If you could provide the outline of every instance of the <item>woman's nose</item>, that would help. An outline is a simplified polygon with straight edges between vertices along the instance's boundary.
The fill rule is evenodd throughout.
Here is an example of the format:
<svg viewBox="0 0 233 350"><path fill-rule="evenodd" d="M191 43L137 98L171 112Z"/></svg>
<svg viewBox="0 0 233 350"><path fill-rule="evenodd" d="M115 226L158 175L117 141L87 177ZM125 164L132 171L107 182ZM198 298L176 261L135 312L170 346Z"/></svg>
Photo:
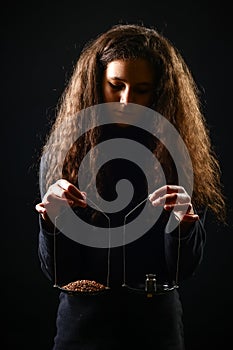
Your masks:
<svg viewBox="0 0 233 350"><path fill-rule="evenodd" d="M121 92L120 101L120 102L125 104L129 103L133 103L133 94L131 89L130 88L126 88Z"/></svg>

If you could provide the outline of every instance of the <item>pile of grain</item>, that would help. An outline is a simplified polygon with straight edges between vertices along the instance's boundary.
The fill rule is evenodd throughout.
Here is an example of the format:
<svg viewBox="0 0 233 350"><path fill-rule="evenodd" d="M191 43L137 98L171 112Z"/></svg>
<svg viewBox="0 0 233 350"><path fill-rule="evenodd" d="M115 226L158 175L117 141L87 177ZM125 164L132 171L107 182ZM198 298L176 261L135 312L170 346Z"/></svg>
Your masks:
<svg viewBox="0 0 233 350"><path fill-rule="evenodd" d="M84 292L98 292L107 289L107 287L102 284L97 282L93 280L76 280L78 281L71 282L61 287L64 289L69 290L67 291Z"/></svg>

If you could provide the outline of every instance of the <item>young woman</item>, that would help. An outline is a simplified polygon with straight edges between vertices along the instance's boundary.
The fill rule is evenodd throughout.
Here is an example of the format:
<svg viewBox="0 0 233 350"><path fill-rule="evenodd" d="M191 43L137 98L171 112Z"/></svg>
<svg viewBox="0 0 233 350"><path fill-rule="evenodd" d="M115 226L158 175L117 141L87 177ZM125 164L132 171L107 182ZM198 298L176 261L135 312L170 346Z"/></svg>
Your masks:
<svg viewBox="0 0 233 350"><path fill-rule="evenodd" d="M41 168L41 189L42 201L35 206L39 214L39 256L43 273L58 286L62 286L57 317L57 329L53 350L104 349L184 349L184 336L182 318L182 308L177 288L180 283L194 274L202 260L206 234L204 226L206 211L211 211L218 220L224 220L225 209L224 198L221 190L219 162L213 152L206 123L200 107L199 92L190 71L177 49L163 36L154 29L139 25L115 25L91 41L83 49L59 104L56 119L42 151ZM82 225L78 230L84 240L68 236L65 229L67 207L89 227L93 238L97 228L107 231L119 227L124 233L126 216L132 212L131 222L136 219L147 202L148 217L156 215L156 221L141 235L123 243L109 246L98 244L98 229L95 238L96 244L85 244L88 231L83 234ZM152 162L150 170L154 175L153 190L147 188L147 182L140 169L120 157L103 165L95 178L96 165L104 152L89 152L99 145L117 138L140 142L150 151L158 162ZM151 133L133 124L130 115L139 110L155 112L177 131L172 139L176 153L179 149L177 139L181 139L187 149L191 162L179 162L177 175L177 161L166 143L171 135L161 141L156 123L151 126ZM94 201L89 201L91 190L96 185L100 196L110 203L116 198L116 183L125 178L133 183L134 193L129 204L114 213L95 205ZM108 123L96 124L95 118L88 118L88 126L85 130L85 112L100 105L104 107L119 106L119 110ZM84 177L88 179L88 188L80 188L80 168L85 156L90 153L89 165ZM88 294L87 289L99 284L104 288L104 292ZM72 295L69 282L82 287L80 292ZM184 183L191 184L192 191L179 183L179 172L183 172ZM139 119L143 119L143 113L139 112ZM160 169L164 175L163 182Z"/></svg>

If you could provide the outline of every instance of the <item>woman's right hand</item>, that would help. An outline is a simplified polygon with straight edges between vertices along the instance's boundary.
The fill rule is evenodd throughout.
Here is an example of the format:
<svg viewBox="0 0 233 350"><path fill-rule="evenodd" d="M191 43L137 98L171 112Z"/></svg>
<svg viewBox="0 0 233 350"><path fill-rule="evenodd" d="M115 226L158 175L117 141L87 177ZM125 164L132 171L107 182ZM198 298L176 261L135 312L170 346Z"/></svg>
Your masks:
<svg viewBox="0 0 233 350"><path fill-rule="evenodd" d="M81 191L75 186L66 180L64 179L60 179L50 186L47 192L44 196L41 203L38 203L35 208L39 214L40 213L43 218L48 224L52 224L55 218L60 214L62 209L68 204L73 208L78 206L79 207L87 207L86 197L86 193Z"/></svg>

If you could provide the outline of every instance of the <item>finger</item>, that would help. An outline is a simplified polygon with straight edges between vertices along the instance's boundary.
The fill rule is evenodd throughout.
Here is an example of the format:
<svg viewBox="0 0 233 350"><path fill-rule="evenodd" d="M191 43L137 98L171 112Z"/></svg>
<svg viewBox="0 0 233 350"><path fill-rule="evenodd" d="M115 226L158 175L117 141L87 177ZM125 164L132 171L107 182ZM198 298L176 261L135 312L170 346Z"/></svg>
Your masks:
<svg viewBox="0 0 233 350"><path fill-rule="evenodd" d="M168 195L164 196L165 202L167 204L190 204L191 200L190 196L186 193L174 193L170 194L166 194Z"/></svg>
<svg viewBox="0 0 233 350"><path fill-rule="evenodd" d="M49 196L57 197L58 198L63 199L61 198L66 199L66 194L64 193L68 191L62 187L57 183L50 188L48 197L49 199Z"/></svg>
<svg viewBox="0 0 233 350"><path fill-rule="evenodd" d="M81 191L81 193L84 199L88 198L87 197L87 193L83 191Z"/></svg>
<svg viewBox="0 0 233 350"><path fill-rule="evenodd" d="M188 196L181 194L181 195L177 193L173 193L171 194L167 194L161 197L159 197L152 201L151 202L153 206L160 206L165 204L172 205L183 203L185 204L189 203L189 196Z"/></svg>
<svg viewBox="0 0 233 350"><path fill-rule="evenodd" d="M166 201L166 196L161 196L163 197L159 197L153 200L150 199L152 205L156 207L159 206L164 206Z"/></svg>
<svg viewBox="0 0 233 350"><path fill-rule="evenodd" d="M38 213L43 214L47 211L46 210L44 206L44 203L40 203L36 205L35 208Z"/></svg>
<svg viewBox="0 0 233 350"><path fill-rule="evenodd" d="M151 203L154 205L154 206L168 204L173 204L177 203L178 195L177 193L172 193L174 194L167 194L162 197L157 198L156 200Z"/></svg>
<svg viewBox="0 0 233 350"><path fill-rule="evenodd" d="M50 201L63 200L65 203L66 201L71 205L75 204L79 205L80 202L83 207L82 201L86 202L85 201L85 196L79 190L75 188L75 186L69 183L68 182L68 186L65 182L65 187L68 189L65 189L59 185L60 181L58 181L53 185L51 186L46 196L45 197L45 201L52 202Z"/></svg>
<svg viewBox="0 0 233 350"><path fill-rule="evenodd" d="M195 214L186 214L179 212L175 212L174 210L174 214L179 221L186 222L190 222L188 223L194 222L199 220L199 215Z"/></svg>
<svg viewBox="0 0 233 350"><path fill-rule="evenodd" d="M199 215L195 214L185 214L182 219L182 221L189 222L193 222L199 220Z"/></svg>
<svg viewBox="0 0 233 350"><path fill-rule="evenodd" d="M148 196L149 200L152 202L159 198L159 197L164 196L167 192L167 186L163 186L156 190Z"/></svg>
<svg viewBox="0 0 233 350"><path fill-rule="evenodd" d="M65 191L61 193L65 193L62 195L71 198L84 199L84 198L86 194L85 192L81 192L78 188L66 180L64 179L60 179L55 183L63 190Z"/></svg>
<svg viewBox="0 0 233 350"><path fill-rule="evenodd" d="M74 207L78 207L76 206L82 207L86 207L87 205L87 203L85 199L80 199L70 195L70 199L63 196L63 192L60 192L60 190L56 188L59 186L54 186L50 193L49 192L43 200L43 204L48 211L50 207L51 209L51 206L59 208L64 207L68 204L69 206ZM57 195L60 195L64 197L60 197Z"/></svg>
<svg viewBox="0 0 233 350"><path fill-rule="evenodd" d="M56 205L64 205L68 203L70 205L71 205L75 202L72 200L68 199L64 196L60 196L55 193L56 191L49 193L48 194L46 198L43 202L45 206L53 204Z"/></svg>
<svg viewBox="0 0 233 350"><path fill-rule="evenodd" d="M189 212L189 211L191 207L192 206L188 203L184 203L180 204L165 204L164 207L165 210L170 211L174 209L174 211L183 211L183 213Z"/></svg>
<svg viewBox="0 0 233 350"><path fill-rule="evenodd" d="M60 179L56 181L56 185L57 184L62 188L65 190L68 190L69 186L70 188L71 183L65 179Z"/></svg>
<svg viewBox="0 0 233 350"><path fill-rule="evenodd" d="M172 185L165 185L156 190L148 196L149 200L152 201L156 200L157 198L162 197L166 194L177 193L181 193L185 192L184 188L182 186Z"/></svg>
<svg viewBox="0 0 233 350"><path fill-rule="evenodd" d="M81 192L79 192L78 196L72 194L66 191L64 193L64 200L68 202L69 204L73 206L77 206L86 207L87 205L86 196L85 194L81 194Z"/></svg>

